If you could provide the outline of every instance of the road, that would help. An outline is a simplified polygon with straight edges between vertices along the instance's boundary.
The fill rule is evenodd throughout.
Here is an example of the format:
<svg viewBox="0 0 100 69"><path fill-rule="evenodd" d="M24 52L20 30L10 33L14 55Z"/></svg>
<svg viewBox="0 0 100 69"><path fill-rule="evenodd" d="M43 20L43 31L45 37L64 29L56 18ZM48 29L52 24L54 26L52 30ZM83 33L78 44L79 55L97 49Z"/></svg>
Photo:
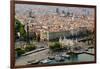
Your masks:
<svg viewBox="0 0 100 69"><path fill-rule="evenodd" d="M36 60L40 60L44 59L48 57L48 53L49 49L44 49L46 50L39 51L25 56L21 56L20 58L16 59L16 64L15 62L16 67L18 65L26 65L27 63L27 61Z"/></svg>

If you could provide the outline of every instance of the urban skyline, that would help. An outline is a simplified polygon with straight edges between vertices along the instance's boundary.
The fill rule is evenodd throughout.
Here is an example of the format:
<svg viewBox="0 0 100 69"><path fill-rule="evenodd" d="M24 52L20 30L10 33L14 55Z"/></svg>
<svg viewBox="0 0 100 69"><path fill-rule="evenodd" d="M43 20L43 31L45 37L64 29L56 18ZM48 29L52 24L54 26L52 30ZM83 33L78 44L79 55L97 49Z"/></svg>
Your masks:
<svg viewBox="0 0 100 69"><path fill-rule="evenodd" d="M70 7L64 6L66 7L62 6L56 6L42 5L36 5L32 4L34 5L24 4L17 4L15 5L15 9L16 15L18 13L19 14L23 14L29 12L31 10L32 10L34 14L40 14L38 15L49 14L56 13L56 8L60 9L59 10L59 14L60 13L63 11L67 12L65 13L70 12L76 14L90 14L90 16L93 12L94 14L94 8L85 8L81 7L83 8L79 7L81 8L77 7Z"/></svg>

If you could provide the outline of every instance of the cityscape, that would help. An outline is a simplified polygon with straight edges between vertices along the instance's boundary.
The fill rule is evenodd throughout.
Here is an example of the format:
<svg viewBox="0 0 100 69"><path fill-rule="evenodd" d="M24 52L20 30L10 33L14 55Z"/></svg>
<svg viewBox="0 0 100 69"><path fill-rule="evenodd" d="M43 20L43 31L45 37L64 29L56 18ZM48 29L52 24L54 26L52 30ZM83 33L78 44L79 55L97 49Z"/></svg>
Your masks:
<svg viewBox="0 0 100 69"><path fill-rule="evenodd" d="M46 65L55 64L65 64L72 63L87 62L91 62L95 61L95 18L95 14L94 8L75 7L59 6L41 5L34 5L24 4L16 4L15 7L15 34L15 56L16 60L15 64L16 66L25 65L43 65L48 64Z"/></svg>

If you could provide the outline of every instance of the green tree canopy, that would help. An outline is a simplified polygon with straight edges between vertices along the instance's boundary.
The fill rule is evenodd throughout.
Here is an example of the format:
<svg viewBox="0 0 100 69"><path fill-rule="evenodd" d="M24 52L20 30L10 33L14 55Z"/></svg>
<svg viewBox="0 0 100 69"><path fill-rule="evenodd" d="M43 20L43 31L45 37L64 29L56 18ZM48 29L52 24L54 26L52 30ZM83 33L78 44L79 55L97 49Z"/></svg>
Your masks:
<svg viewBox="0 0 100 69"><path fill-rule="evenodd" d="M17 38L17 35L18 37L17 32L20 32L20 37L24 38L25 40L26 36L26 32L24 27L26 26L22 24L19 20L15 18L15 34Z"/></svg>
<svg viewBox="0 0 100 69"><path fill-rule="evenodd" d="M57 50L62 49L62 47L60 43L59 42L55 42L54 44L49 46L50 49L53 50Z"/></svg>

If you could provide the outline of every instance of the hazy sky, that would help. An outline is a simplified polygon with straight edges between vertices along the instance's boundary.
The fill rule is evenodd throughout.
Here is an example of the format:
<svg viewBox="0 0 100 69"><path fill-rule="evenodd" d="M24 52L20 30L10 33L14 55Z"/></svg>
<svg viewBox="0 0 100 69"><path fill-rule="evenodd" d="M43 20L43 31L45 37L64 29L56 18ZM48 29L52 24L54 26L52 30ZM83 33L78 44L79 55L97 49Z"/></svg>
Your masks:
<svg viewBox="0 0 100 69"><path fill-rule="evenodd" d="M24 4L16 4L15 6L15 10L16 14L23 14L21 15L25 14L24 15L26 14L27 15L31 9L34 14L40 14L38 15L45 14L51 14L56 12L56 8L60 9L59 10L59 12L65 11L67 14L68 11L72 12L76 14L85 14L83 13L89 14L87 13L92 14L94 13L94 9L92 8L83 8L73 7L69 7L65 6L67 7L61 6L56 6L42 5L36 5L32 4L34 5Z"/></svg>

